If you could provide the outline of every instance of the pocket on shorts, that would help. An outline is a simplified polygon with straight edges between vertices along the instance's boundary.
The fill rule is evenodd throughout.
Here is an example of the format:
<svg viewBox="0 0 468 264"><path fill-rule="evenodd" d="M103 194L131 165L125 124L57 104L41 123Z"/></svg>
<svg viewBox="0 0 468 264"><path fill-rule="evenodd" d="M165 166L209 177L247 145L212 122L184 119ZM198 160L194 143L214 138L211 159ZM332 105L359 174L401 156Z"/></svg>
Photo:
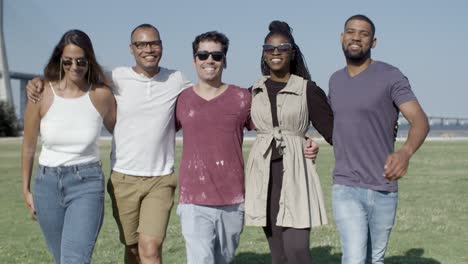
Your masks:
<svg viewBox="0 0 468 264"><path fill-rule="evenodd" d="M164 177L163 180L166 185L175 189L176 188L178 183L178 178L174 171L173 173L170 174L165 176L161 176L159 177Z"/></svg>
<svg viewBox="0 0 468 264"><path fill-rule="evenodd" d="M115 171L112 170L110 174L110 176L109 181L113 183L125 183L126 181L125 176L126 178L126 175L122 173Z"/></svg>

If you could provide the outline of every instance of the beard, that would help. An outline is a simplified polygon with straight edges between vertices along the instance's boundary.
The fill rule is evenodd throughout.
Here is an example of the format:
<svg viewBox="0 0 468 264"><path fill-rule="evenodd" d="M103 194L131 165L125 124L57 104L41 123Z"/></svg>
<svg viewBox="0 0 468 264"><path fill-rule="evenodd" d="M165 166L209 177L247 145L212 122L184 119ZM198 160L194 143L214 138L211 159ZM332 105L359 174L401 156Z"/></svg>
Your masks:
<svg viewBox="0 0 468 264"><path fill-rule="evenodd" d="M351 62L358 63L364 61L369 58L371 57L371 51L370 47L368 50L362 50L358 52L353 52L343 46L342 47L343 51L346 59Z"/></svg>

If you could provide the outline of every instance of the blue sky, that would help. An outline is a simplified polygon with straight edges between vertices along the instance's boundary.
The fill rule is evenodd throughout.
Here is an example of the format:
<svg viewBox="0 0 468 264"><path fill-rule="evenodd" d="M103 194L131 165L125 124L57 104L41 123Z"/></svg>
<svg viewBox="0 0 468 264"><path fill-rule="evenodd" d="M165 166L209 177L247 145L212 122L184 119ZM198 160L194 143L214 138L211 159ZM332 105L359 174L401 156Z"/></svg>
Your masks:
<svg viewBox="0 0 468 264"><path fill-rule="evenodd" d="M228 54L228 66L223 75L225 82L247 87L260 77L259 64L263 40L268 31L268 24L273 20L284 20L293 28L293 35L304 53L313 79L328 93L328 80L331 74L345 64L339 41L344 22L349 16L359 13L369 16L376 25L377 45L372 54L374 59L384 61L398 67L409 79L413 89L428 115L442 115L454 117L468 117L468 1L461 0L445 1L403 0L381 1L310 1L278 0L265 1L245 0L227 1L158 1L154 0L138 1L106 1L86 0L74 1L52 0L4 0L4 34L10 71L40 73L49 57L54 46L65 31L76 28L84 31L91 37L99 61L107 70L119 66L131 66L135 63L128 49L131 29L142 23L150 23L159 28L164 47L164 53L161 66L178 69L193 81L196 81L191 54L191 43L196 35L211 30L217 30L226 34L231 42Z"/></svg>

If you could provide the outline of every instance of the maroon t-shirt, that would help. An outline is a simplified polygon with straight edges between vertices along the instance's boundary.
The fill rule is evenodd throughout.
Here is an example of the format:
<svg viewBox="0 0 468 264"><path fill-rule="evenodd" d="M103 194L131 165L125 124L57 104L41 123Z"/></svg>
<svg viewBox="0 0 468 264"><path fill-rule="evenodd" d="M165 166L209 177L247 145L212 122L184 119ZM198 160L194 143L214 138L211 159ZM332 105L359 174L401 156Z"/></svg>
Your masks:
<svg viewBox="0 0 468 264"><path fill-rule="evenodd" d="M242 203L244 199L244 166L242 150L244 126L249 129L254 128L250 119L251 95L248 90L231 85L220 96L208 101L199 96L194 92L193 87L189 87L179 95L176 107L176 116L177 126L183 130L183 147L179 173L179 203L205 205L229 205Z"/></svg>

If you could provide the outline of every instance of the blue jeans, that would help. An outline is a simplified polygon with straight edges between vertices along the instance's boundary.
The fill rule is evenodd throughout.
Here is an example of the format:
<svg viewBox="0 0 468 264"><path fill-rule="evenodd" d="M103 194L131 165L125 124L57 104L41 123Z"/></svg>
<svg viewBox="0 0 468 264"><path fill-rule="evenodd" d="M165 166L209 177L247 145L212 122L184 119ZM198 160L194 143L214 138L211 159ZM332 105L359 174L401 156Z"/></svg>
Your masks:
<svg viewBox="0 0 468 264"><path fill-rule="evenodd" d="M179 204L177 208L177 213L180 217L182 233L184 237L186 245L187 264L228 264L234 261L235 252L239 244L240 239L240 235L243 229L244 211L244 203L240 204L223 206L208 206L189 204Z"/></svg>
<svg viewBox="0 0 468 264"><path fill-rule="evenodd" d="M50 252L54 255L55 263L90 263L93 250L99 232L102 225L104 209L104 179L100 162L96 162L70 166L48 167L39 165L35 176L33 198L37 218Z"/></svg>
<svg viewBox="0 0 468 264"><path fill-rule="evenodd" d="M333 210L336 224L340 234L342 249L342 264L361 264L368 263L379 264L384 263L384 257L391 231L394 225L398 198L398 192L386 192L334 184L332 196Z"/></svg>

